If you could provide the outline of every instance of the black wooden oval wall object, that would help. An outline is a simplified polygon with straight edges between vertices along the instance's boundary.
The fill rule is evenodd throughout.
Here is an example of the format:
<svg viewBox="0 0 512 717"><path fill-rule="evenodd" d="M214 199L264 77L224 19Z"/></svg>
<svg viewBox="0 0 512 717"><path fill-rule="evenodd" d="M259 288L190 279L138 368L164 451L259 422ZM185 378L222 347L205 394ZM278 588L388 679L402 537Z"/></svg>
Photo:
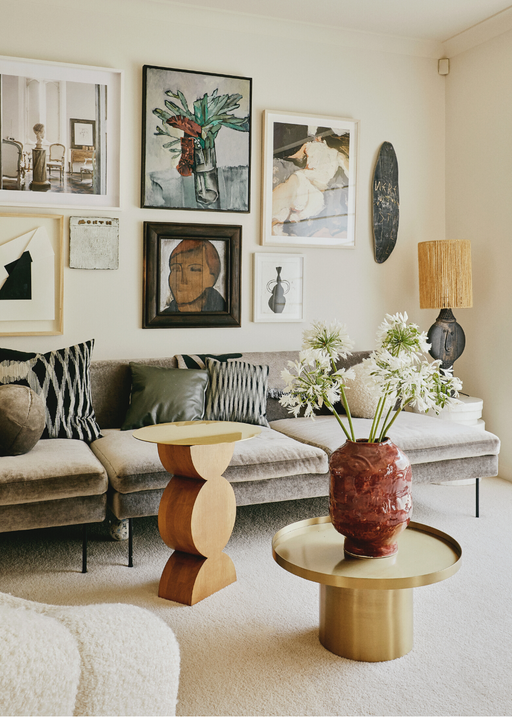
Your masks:
<svg viewBox="0 0 512 717"><path fill-rule="evenodd" d="M377 263L383 263L388 259L396 244L399 224L399 203L398 164L396 155L393 145L388 142L384 142L380 149L374 173L373 188L373 229L375 252L375 259Z"/></svg>

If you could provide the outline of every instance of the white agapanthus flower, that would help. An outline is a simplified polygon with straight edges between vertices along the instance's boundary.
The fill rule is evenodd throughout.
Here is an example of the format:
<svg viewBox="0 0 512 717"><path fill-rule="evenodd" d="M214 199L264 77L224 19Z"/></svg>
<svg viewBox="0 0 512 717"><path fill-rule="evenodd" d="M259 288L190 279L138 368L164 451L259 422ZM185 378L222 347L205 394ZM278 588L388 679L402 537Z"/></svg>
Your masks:
<svg viewBox="0 0 512 717"><path fill-rule="evenodd" d="M303 332L303 348L319 349L323 351L331 358L335 361L338 357L346 358L351 352L354 346L353 342L349 336L345 325L335 320L331 322L321 321L317 321L313 323L312 328Z"/></svg>
<svg viewBox="0 0 512 717"><path fill-rule="evenodd" d="M391 315L386 315L377 332L377 347L368 359L364 359L362 370L366 384L378 400L368 439L369 443L382 441L401 410L410 404L422 411L433 411L437 413L443 408L458 403L457 396L462 386L461 381L452 375L452 371L440 369L440 361L429 361L425 355L430 348L426 333L420 331L416 324L407 324L408 317L406 313ZM349 406L345 393L346 380L355 378L352 369L338 369L335 362L339 357L346 358L353 347L345 326L336 321L328 323L319 321L303 334L303 348L296 362L289 362L289 368L281 372L287 388L279 402L297 416L304 407L304 416L314 418L316 411L326 405L336 418L349 441L356 441ZM346 412L346 425L336 410L335 406L340 400Z"/></svg>

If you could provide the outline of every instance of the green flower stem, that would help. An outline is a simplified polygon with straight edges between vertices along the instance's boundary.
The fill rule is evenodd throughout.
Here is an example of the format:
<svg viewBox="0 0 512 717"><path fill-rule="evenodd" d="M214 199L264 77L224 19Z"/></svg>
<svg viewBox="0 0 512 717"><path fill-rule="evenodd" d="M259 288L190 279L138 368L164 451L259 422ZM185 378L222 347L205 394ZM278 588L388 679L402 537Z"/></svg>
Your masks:
<svg viewBox="0 0 512 717"><path fill-rule="evenodd" d="M380 397L377 406L370 431L368 442L375 442L375 438L377 431L379 422L380 422L384 407L387 394Z"/></svg>
<svg viewBox="0 0 512 717"><path fill-rule="evenodd" d="M346 395L345 388L342 383L340 387L340 392L342 403L344 407L349 425L352 438L350 439L347 432L345 431L349 440L355 441L355 436L350 409ZM334 373L338 370L335 362L331 355L329 354ZM333 407L330 408L335 414L340 424L344 428L337 413Z"/></svg>
<svg viewBox="0 0 512 717"><path fill-rule="evenodd" d="M411 398L404 402L396 412L391 421L384 427L382 432L383 434L387 433L394 422L403 409L413 401L413 400L412 396Z"/></svg>
<svg viewBox="0 0 512 717"><path fill-rule="evenodd" d="M339 415L332 404L324 398L324 402L327 407L334 415L346 436L347 440L355 442L354 432L351 426L352 438L349 434L346 428Z"/></svg>
<svg viewBox="0 0 512 717"><path fill-rule="evenodd" d="M388 410L386 415L383 421L383 427L380 435L378 441L382 442L385 436L386 427L387 428L389 424L388 423L389 419L393 411L394 406L392 404ZM397 412L399 413L401 411L401 407Z"/></svg>

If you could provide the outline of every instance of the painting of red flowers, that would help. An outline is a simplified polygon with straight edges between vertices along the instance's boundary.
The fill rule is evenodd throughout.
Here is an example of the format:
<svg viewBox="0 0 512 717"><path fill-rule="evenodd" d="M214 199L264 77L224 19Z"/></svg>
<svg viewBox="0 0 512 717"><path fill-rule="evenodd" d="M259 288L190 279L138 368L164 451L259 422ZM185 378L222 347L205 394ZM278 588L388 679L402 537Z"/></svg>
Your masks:
<svg viewBox="0 0 512 717"><path fill-rule="evenodd" d="M252 80L248 78L149 66L143 66L143 114L141 206L149 208L184 209L213 211L250 212L250 169Z"/></svg>

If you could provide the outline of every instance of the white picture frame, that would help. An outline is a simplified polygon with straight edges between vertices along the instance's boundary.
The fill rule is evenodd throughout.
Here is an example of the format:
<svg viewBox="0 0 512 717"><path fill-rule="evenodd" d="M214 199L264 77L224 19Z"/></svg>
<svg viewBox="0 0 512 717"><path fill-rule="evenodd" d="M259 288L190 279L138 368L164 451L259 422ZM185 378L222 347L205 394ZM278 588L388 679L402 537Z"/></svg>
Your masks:
<svg viewBox="0 0 512 717"><path fill-rule="evenodd" d="M263 164L262 243L266 245L295 247L300 246L338 248L353 248L355 244L356 188L357 170L358 120L265 110L263 114L263 141L264 145Z"/></svg>
<svg viewBox="0 0 512 717"><path fill-rule="evenodd" d="M0 206L77 208L82 209L115 209L120 207L120 183L122 70L0 56L0 72L2 83L0 129L2 140L0 147ZM88 125L94 143L77 147L74 141L74 130L77 114L82 122ZM64 145L63 165L50 168L50 148L52 144ZM44 159L45 171L41 169L44 160L34 154L39 141L45 151ZM19 167L11 167L17 160L14 146L20 146ZM39 124L44 127L42 137L35 134L34 127Z"/></svg>
<svg viewBox="0 0 512 717"><path fill-rule="evenodd" d="M254 303L253 322L303 322L304 256L298 254L254 253Z"/></svg>

